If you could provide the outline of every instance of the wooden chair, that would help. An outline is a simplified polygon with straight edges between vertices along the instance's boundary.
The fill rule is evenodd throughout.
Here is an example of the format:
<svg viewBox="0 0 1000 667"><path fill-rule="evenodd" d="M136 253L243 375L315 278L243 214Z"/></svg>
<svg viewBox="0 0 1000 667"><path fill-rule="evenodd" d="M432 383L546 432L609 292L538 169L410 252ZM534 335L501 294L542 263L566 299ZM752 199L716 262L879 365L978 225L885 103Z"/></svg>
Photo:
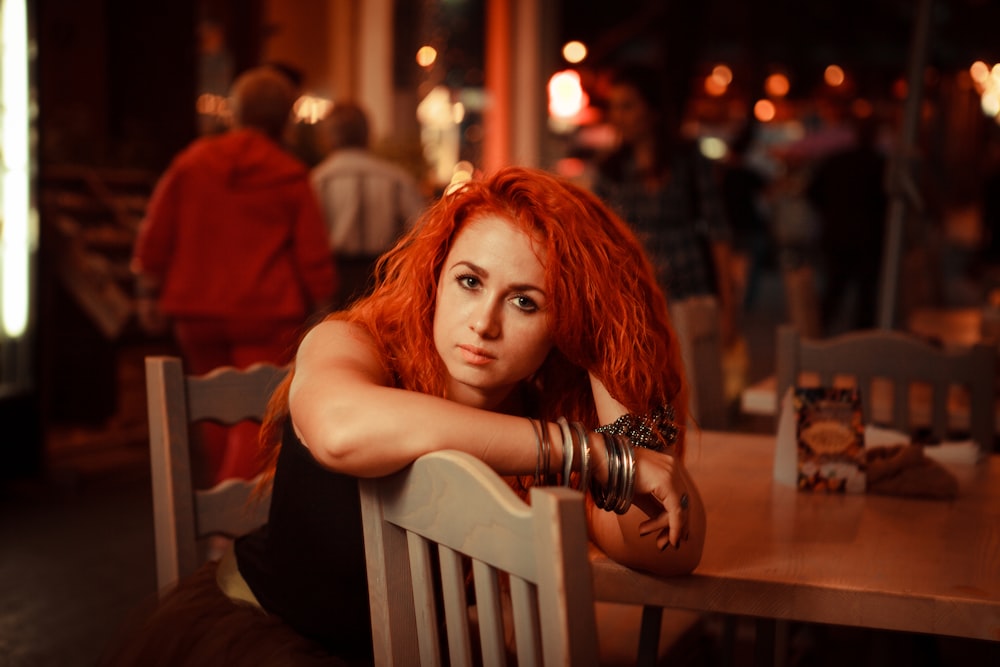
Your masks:
<svg viewBox="0 0 1000 667"><path fill-rule="evenodd" d="M788 322L803 335L810 338L819 337L822 331L820 311L820 300L815 268L806 264L782 268L782 280L784 288Z"/></svg>
<svg viewBox="0 0 1000 667"><path fill-rule="evenodd" d="M725 394L725 378L722 364L723 350L718 299L711 296L699 296L681 300L670 304L670 314L678 339L689 385L689 409L692 416L703 429L723 430L729 426L729 409Z"/></svg>
<svg viewBox="0 0 1000 667"><path fill-rule="evenodd" d="M179 357L156 356L145 359L158 590L162 595L175 585L180 578L196 570L202 561L200 542L210 535L240 536L266 523L270 498L252 499L255 480L225 480L209 490L196 490L193 483L190 432L195 422L208 421L229 425L245 420L261 421L270 394L286 373L286 369L266 364L257 364L245 370L228 367L220 368L201 376L185 375Z"/></svg>
<svg viewBox="0 0 1000 667"><path fill-rule="evenodd" d="M927 427L936 438L945 439L950 435L949 403L953 387L964 387L969 395L969 434L984 451L992 451L994 443L994 387L997 350L992 345L978 344L970 347L943 349L915 336L897 331L869 330L851 332L823 340L802 338L795 327L780 326L777 333L777 396L780 403L788 388L799 384L803 372L815 374L819 386L841 386L844 376L854 379L846 385L860 388L865 423L877 423L910 433L917 427ZM873 397L878 391L872 381L891 384L891 414L887 420L873 412ZM913 393L929 390L929 409L923 411L926 423L915 423Z"/></svg>
<svg viewBox="0 0 1000 667"><path fill-rule="evenodd" d="M403 470L389 477L360 480L360 488L375 658L375 665L500 665L508 663L508 637L513 633L518 665L596 665L598 657L593 589L583 495L565 488L532 488L530 506L517 497L509 485L482 461L458 451L442 451L425 455ZM475 598L474 611L466 594L465 560L470 558ZM504 603L508 581L511 606Z"/></svg>

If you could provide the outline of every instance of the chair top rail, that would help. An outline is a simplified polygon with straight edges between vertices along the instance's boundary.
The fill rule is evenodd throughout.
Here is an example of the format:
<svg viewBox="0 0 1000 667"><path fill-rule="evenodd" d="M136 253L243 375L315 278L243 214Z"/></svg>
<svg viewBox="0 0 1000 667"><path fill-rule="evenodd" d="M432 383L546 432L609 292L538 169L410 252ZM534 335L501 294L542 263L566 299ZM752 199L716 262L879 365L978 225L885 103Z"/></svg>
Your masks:
<svg viewBox="0 0 1000 667"><path fill-rule="evenodd" d="M530 579L538 578L536 564L530 552L520 547L534 539L530 509L502 478L480 461L460 452L433 452L418 459L405 471L387 482L383 495L383 510L385 520L473 557L480 555L494 562L502 569ZM455 516L443 517L439 511L442 506L466 507L472 489L479 486L489 489L489 501L478 503L474 511L454 512ZM436 503L408 508L403 500L405 493L414 493L436 497ZM425 467L442 465L453 469L453 473L434 479L422 473ZM496 529L496 523L507 524L508 529L501 531Z"/></svg>

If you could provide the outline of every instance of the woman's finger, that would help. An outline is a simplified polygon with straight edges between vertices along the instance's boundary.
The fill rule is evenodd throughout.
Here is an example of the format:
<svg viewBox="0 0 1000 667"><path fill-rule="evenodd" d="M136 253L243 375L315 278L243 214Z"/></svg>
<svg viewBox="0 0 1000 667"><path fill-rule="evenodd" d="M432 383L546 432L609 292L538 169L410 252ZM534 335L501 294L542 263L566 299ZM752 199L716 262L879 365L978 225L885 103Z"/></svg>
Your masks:
<svg viewBox="0 0 1000 667"><path fill-rule="evenodd" d="M644 494L634 497L633 504L639 507L648 518L639 525L640 535L646 535L667 527L669 524L669 513L662 503L650 495Z"/></svg>
<svg viewBox="0 0 1000 667"><path fill-rule="evenodd" d="M637 497L636 503L650 518L642 522L639 526L640 535L645 536L661 530L668 538L668 543L677 547L687 531L688 510L690 503L690 497L685 491L678 493L673 491L662 502L655 499L644 498L645 502L640 502ZM658 513L654 515L643 505L651 505ZM665 546L661 544L661 549Z"/></svg>

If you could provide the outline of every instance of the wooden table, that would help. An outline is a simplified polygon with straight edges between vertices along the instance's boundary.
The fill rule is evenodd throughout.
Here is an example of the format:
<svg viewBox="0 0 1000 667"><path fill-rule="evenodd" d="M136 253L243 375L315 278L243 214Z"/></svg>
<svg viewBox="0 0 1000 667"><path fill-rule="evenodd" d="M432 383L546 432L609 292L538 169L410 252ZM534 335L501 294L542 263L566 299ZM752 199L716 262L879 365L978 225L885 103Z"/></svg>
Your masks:
<svg viewBox="0 0 1000 667"><path fill-rule="evenodd" d="M992 455L979 464L955 468L960 481L960 497L952 502L881 496L809 494L772 481L774 436L705 432L689 444L688 465L706 505L708 530L701 564L692 575L673 578L651 577L616 563L595 548L592 555L596 596L599 600L768 618L945 635L1000 641L1000 455Z"/></svg>

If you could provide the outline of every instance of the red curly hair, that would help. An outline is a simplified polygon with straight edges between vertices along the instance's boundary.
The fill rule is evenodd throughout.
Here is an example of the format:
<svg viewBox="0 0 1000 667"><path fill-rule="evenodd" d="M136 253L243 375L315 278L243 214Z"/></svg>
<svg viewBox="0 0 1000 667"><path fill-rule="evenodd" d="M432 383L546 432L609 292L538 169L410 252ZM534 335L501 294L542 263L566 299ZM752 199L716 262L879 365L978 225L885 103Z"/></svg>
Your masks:
<svg viewBox="0 0 1000 667"><path fill-rule="evenodd" d="M457 234L469 221L488 216L503 217L530 235L546 258L544 288L554 313L551 320L554 348L534 377L538 403L536 416L554 421L560 415L595 428L598 424L588 376L591 370L629 411L640 415L669 402L674 408L679 434L673 453L682 457L684 426L687 420L687 394L679 348L668 315L666 300L657 283L652 266L630 228L591 192L542 170L510 166L485 179L471 181L436 201L377 265L374 292L345 310L326 316L357 323L369 330L398 387L444 397L447 370L434 346L432 331L438 282L444 260ZM261 438L272 471L287 410L289 376L272 397Z"/></svg>

